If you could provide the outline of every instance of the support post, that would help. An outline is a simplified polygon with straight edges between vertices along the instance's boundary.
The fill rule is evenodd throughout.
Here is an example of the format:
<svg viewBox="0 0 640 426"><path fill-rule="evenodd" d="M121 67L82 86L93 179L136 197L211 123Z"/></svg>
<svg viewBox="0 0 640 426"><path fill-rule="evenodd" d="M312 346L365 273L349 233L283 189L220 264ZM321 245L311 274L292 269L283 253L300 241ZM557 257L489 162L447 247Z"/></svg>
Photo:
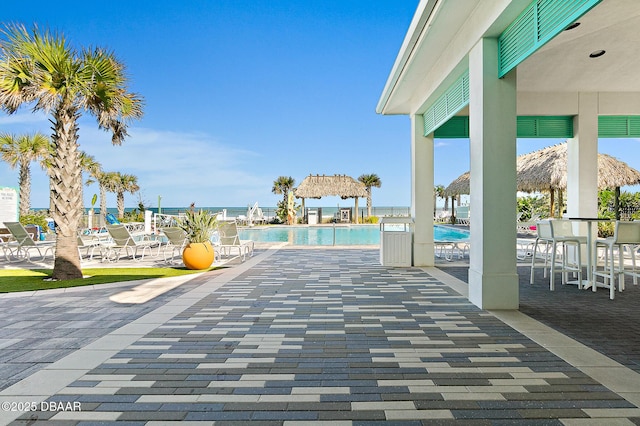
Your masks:
<svg viewBox="0 0 640 426"><path fill-rule="evenodd" d="M518 277L516 267L516 136L517 121L516 112L516 76L514 70L501 79L497 78L498 57L497 40L487 38L479 41L469 54L470 102L470 195L471 203L470 228L471 234L469 280L469 301L484 309L517 309L519 305Z"/></svg>
<svg viewBox="0 0 640 426"><path fill-rule="evenodd" d="M434 245L433 228L434 220L433 216L434 206L434 159L433 148L434 144L433 133L424 137L423 115L411 115L411 127L412 131L411 148L411 169L412 191L411 214L414 220L413 255L413 266L434 266Z"/></svg>
<svg viewBox="0 0 640 426"><path fill-rule="evenodd" d="M597 187L598 161L598 93L578 93L578 115L574 117L574 137L567 140L567 216L572 217L597 217L598 193ZM586 224L582 224L585 232L586 232Z"/></svg>

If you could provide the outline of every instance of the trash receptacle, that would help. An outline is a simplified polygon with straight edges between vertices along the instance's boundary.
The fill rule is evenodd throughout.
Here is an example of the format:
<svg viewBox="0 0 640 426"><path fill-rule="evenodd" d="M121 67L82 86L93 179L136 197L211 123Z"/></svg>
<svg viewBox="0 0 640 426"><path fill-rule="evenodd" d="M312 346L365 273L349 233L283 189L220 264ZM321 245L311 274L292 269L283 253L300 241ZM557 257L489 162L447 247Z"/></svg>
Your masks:
<svg viewBox="0 0 640 426"><path fill-rule="evenodd" d="M307 214L307 223L310 225L314 225L318 224L318 211L314 209L308 209Z"/></svg>
<svg viewBox="0 0 640 426"><path fill-rule="evenodd" d="M412 262L412 229L413 219L408 217L383 217L380 222L380 263L384 266L411 266Z"/></svg>

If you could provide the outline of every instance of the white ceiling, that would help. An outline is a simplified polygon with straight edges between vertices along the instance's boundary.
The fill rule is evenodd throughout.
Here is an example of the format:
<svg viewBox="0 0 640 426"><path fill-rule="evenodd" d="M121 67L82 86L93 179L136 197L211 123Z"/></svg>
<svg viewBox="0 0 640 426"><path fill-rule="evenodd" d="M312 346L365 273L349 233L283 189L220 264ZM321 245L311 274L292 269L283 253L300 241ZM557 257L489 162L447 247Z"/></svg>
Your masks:
<svg viewBox="0 0 640 426"><path fill-rule="evenodd" d="M563 32L517 66L518 111L536 113L546 104L553 110L546 113L571 114L578 92L608 92L608 105L625 104L619 113L640 113L640 0L604 0L577 21L581 23L577 28ZM467 0L422 0L404 44L399 54L377 108L378 112L385 114L409 114L424 111L468 66L467 54L480 37L495 37L529 5L530 0L512 0L486 3ZM605 50L605 54L598 58L590 58L589 54L600 49ZM626 96L620 103L618 94ZM635 111L623 111L628 107Z"/></svg>
<svg viewBox="0 0 640 426"><path fill-rule="evenodd" d="M604 0L577 21L581 23L577 28L564 31L519 65L517 71L518 91L556 92L595 91L608 92L640 92L640 0ZM607 51L602 57L590 58L588 54L601 49Z"/></svg>

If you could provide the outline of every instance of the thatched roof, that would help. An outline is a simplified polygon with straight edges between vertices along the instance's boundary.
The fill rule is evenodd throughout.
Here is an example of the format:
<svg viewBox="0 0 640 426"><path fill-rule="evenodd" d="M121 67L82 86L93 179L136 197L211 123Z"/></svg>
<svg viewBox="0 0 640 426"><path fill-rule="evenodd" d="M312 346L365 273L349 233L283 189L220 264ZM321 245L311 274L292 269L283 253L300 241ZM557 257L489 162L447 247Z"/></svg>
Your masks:
<svg viewBox="0 0 640 426"><path fill-rule="evenodd" d="M567 188L567 142L518 156L517 161L517 191L529 192L544 191ZM640 172L632 168L625 163L609 155L599 153L598 158L598 189L614 188L623 186L640 184ZM448 195L469 194L470 173L466 172L451 183L444 191Z"/></svg>
<svg viewBox="0 0 640 426"><path fill-rule="evenodd" d="M444 193L447 196L455 196L461 194L470 194L470 173L471 172L467 171L453 181L445 188Z"/></svg>
<svg viewBox="0 0 640 426"><path fill-rule="evenodd" d="M296 198L320 198L324 196L339 196L344 199L348 198L367 197L367 192L364 184L349 176L343 175L335 175L331 176L321 175L308 175L295 190L295 194Z"/></svg>

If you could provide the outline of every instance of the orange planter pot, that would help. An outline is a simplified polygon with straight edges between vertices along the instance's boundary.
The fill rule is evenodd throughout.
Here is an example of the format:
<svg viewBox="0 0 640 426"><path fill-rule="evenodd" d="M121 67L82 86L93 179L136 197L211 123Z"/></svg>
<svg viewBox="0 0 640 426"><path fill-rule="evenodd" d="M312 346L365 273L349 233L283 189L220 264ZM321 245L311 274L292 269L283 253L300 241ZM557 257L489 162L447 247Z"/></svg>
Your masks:
<svg viewBox="0 0 640 426"><path fill-rule="evenodd" d="M195 270L205 269L211 266L214 260L214 250L212 246L209 242L204 243L191 243L186 246L183 252L182 258L185 265L188 269Z"/></svg>

